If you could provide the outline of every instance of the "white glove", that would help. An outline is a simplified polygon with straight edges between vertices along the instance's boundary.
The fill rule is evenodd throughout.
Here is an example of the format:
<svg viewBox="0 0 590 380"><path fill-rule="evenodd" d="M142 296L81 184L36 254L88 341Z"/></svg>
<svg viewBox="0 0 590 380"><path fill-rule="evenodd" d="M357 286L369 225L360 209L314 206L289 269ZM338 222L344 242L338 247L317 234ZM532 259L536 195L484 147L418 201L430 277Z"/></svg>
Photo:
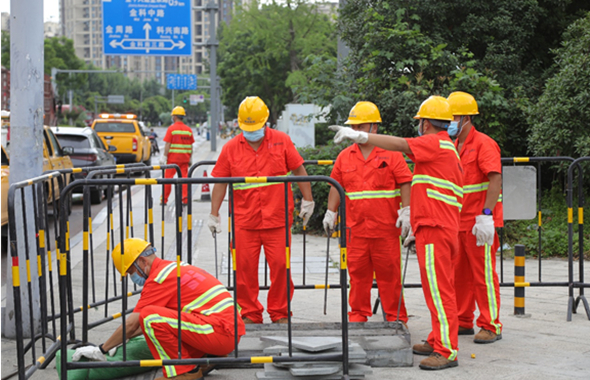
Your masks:
<svg viewBox="0 0 590 380"><path fill-rule="evenodd" d="M83 357L87 358L94 361L106 361L106 357L101 351L99 347L91 346L85 346L77 349L76 350L72 357L72 361L77 362Z"/></svg>
<svg viewBox="0 0 590 380"><path fill-rule="evenodd" d="M491 215L477 215L476 218L476 222L471 232L476 236L477 240L476 246L484 246L484 244L492 245L494 241L495 230L493 216Z"/></svg>
<svg viewBox="0 0 590 380"><path fill-rule="evenodd" d="M396 222L396 226L397 228L401 228L401 235L402 239L407 237L409 233L411 228L410 221L410 206L407 206L400 209L397 212L398 214L398 218Z"/></svg>
<svg viewBox="0 0 590 380"><path fill-rule="evenodd" d="M312 214L313 214L315 203L314 201L308 201L304 199L302 199L301 208L300 212L299 217L303 219L303 226L306 226Z"/></svg>
<svg viewBox="0 0 590 380"><path fill-rule="evenodd" d="M213 234L220 233L222 232L221 223L220 217L209 214L208 226L210 230Z"/></svg>
<svg viewBox="0 0 590 380"><path fill-rule="evenodd" d="M161 156L159 161L160 165L166 165L167 163L167 156L165 155L163 155Z"/></svg>
<svg viewBox="0 0 590 380"><path fill-rule="evenodd" d="M333 125L328 128L338 133L334 137L334 143L338 144L342 142L346 138L351 140L354 142L361 144L368 142L368 133L360 131L356 131L349 127L344 127L336 125Z"/></svg>
<svg viewBox="0 0 590 380"><path fill-rule="evenodd" d="M403 243L403 247L407 247L406 248L411 245L410 244L414 243L415 246L415 237L412 230L411 226L410 226L408 234Z"/></svg>
<svg viewBox="0 0 590 380"><path fill-rule="evenodd" d="M335 212L328 209L323 220L323 225L326 232L328 236L331 236L335 229L338 213L339 212Z"/></svg>

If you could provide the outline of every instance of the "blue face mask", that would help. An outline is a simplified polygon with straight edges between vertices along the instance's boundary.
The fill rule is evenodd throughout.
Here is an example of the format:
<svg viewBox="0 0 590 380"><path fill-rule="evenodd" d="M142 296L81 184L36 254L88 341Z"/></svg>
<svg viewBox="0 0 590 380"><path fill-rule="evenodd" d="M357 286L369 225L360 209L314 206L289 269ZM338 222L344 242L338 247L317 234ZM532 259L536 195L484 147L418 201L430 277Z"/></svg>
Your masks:
<svg viewBox="0 0 590 380"><path fill-rule="evenodd" d="M251 142L255 142L263 138L265 130L264 127L260 129L252 132L245 131L241 131L246 139Z"/></svg>
<svg viewBox="0 0 590 380"><path fill-rule="evenodd" d="M458 130L458 122L454 121L453 120L450 124L450 125L447 130L449 136L453 137L457 135L459 131Z"/></svg>
<svg viewBox="0 0 590 380"><path fill-rule="evenodd" d="M422 121L420 121L420 122L417 129L418 136L422 136L423 135L422 128L421 130Z"/></svg>
<svg viewBox="0 0 590 380"><path fill-rule="evenodd" d="M146 279L141 276L137 273L133 273L132 275L131 273L131 278L132 282L139 286L143 286L145 284L146 280Z"/></svg>

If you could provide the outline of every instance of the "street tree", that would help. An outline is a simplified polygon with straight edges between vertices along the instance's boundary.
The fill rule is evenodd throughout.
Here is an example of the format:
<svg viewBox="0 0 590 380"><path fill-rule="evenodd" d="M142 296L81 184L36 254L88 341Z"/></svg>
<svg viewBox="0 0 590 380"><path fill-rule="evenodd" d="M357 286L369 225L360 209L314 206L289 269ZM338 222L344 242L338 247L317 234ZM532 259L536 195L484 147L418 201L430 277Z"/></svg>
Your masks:
<svg viewBox="0 0 590 380"><path fill-rule="evenodd" d="M248 7L236 12L229 25L220 27L219 67L218 71L221 81L223 102L235 117L240 102L247 96L260 96L270 109L270 123L275 124L286 103L299 100L289 85L298 82L297 72L305 68L305 59L308 55L328 53L335 57L336 45L333 33L334 25L326 15L320 13L316 4L300 0L288 0L280 3L275 1L263 4L255 1Z"/></svg>
<svg viewBox="0 0 590 380"><path fill-rule="evenodd" d="M574 157L590 155L590 131L588 127L590 123L590 11L585 17L573 23L566 31L563 36L562 46L554 50L556 74L548 80L544 91L537 102L529 110L529 119L530 127L529 146L532 154L540 156L569 156Z"/></svg>

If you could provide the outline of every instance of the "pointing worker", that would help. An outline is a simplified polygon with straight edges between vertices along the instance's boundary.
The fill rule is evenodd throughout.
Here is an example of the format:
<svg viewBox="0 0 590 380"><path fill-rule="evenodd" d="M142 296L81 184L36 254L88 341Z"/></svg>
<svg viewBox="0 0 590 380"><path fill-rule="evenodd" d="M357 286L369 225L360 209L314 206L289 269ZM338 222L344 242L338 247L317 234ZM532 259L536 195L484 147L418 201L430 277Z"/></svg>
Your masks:
<svg viewBox="0 0 590 380"><path fill-rule="evenodd" d="M473 322L476 301L480 314L476 322L480 330L474 337L474 343L492 343L502 338L502 324L499 319L500 302L499 281L496 269L496 254L499 244L495 227L503 227L503 206L499 199L502 183L502 170L500 149L495 141L484 133L477 131L472 122L472 116L479 114L477 102L472 95L464 92L452 92L448 98L454 117L454 122L449 129L449 134L458 136L455 142L464 170L464 197L459 234L459 249L454 258L456 295L459 321L459 335L474 335Z"/></svg>
<svg viewBox="0 0 590 380"><path fill-rule="evenodd" d="M338 143L346 138L358 143L368 143L384 149L403 152L415 163L410 202L411 213L410 217L411 227L414 234L424 296L431 315L432 330L424 344L413 345L413 353L430 356L420 362L420 369L439 370L457 366L458 340L458 323L454 284L453 279L454 275L452 259L452 254L457 250L463 179L461 164L454 145L446 132L453 118L450 106L445 98L438 96L431 96L422 103L415 118L420 120L417 138L402 138L391 136L372 134L339 126L331 126L337 133L333 140Z"/></svg>
<svg viewBox="0 0 590 380"><path fill-rule="evenodd" d="M382 305L388 321L397 321L398 307L401 301L399 320L406 324L408 319L404 302L399 299L401 291L400 229L396 227L395 214L405 215L399 221L406 220L404 231L406 236L410 228L409 209L412 174L401 153L385 150L366 142L351 145L339 154L330 176L342 185L346 192L347 226L351 228L348 250L348 267L351 280L349 322L364 322L372 315L371 300L370 296L374 273L376 278ZM355 131L363 131L373 135L377 133L381 117L377 106L371 102L363 101L356 104L351 110L346 124L350 125ZM335 227L340 197L338 191L332 187L329 194L327 211L324 220L324 227L329 236ZM400 195L403 210L400 210Z"/></svg>
<svg viewBox="0 0 590 380"><path fill-rule="evenodd" d="M290 229L293 220L289 218L289 226L285 226L284 191L284 183L246 183L234 185L234 212L237 276L237 300L242 309L242 315L245 323L263 323L263 306L258 300L259 289L258 274L259 257L262 245L270 268L271 283L267 300L267 310L273 323L287 323L288 318L286 261L285 248L285 228ZM258 97L246 97L239 106L238 123L242 132L225 144L212 173L212 177L241 177L288 176L290 171L297 176L308 176L303 164L303 159L297 151L289 136L282 132L265 127L269 114L268 106ZM221 232L221 224L219 210L226 192L227 184L216 183L213 188L211 198L211 212L208 225L213 234ZM306 225L314 209L310 182L298 182L303 197L300 215ZM289 185L288 198L290 216L294 209L292 192ZM293 293L293 283L289 278L291 291L290 298Z"/></svg>
<svg viewBox="0 0 590 380"><path fill-rule="evenodd" d="M177 263L160 259L155 255L155 250L148 241L137 238L129 238L124 241L124 253L121 252L121 243L112 252L113 263L122 276L129 274L132 281L139 286L143 286L140 298L132 313L126 319L126 339L143 334L154 358L158 360L178 359L178 309L181 308L182 339L181 352L182 358L200 358L208 355L225 356L233 350L235 342L234 301L227 289L213 276L200 268L182 263L180 268L181 298L179 302L177 295ZM100 347L81 347L75 351L73 361L83 356L93 360L105 361L105 353L123 343L123 330L121 325ZM176 379L174 380L198 380L213 369L213 365L196 366L192 365L163 366L164 376L155 380ZM239 317L237 321L238 342L245 333L245 326Z"/></svg>
<svg viewBox="0 0 590 380"><path fill-rule="evenodd" d="M182 177L186 178L188 175L188 168L192 159L192 145L194 141L193 133L190 127L183 123L183 120L186 115L185 108L178 106L173 109L171 113L173 124L168 127L166 134L163 140L165 143L164 153L160 159L160 165L173 164L179 165ZM182 202L183 206L187 205L189 200L187 186L185 183L182 187ZM166 205L171 191L171 185L165 185L163 197L161 202ZM173 178L176 172L173 168L165 169L165 178Z"/></svg>

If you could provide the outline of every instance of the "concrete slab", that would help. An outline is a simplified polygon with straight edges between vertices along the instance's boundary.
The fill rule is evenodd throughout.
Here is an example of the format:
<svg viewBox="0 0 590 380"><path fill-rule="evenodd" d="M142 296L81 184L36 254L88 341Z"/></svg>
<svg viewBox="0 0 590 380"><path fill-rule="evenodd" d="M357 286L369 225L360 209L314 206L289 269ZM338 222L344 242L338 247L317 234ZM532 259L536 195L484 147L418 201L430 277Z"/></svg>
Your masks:
<svg viewBox="0 0 590 380"><path fill-rule="evenodd" d="M289 372L294 376L314 376L332 375L337 373L341 371L341 366L337 365L330 365L312 364L310 363L300 367L295 367L289 368Z"/></svg>
<svg viewBox="0 0 590 380"><path fill-rule="evenodd" d="M338 337L332 337L319 336L315 337L295 337L291 339L292 346L301 350L309 352L319 352L338 347L342 347L342 339ZM264 336L260 338L262 341L280 344L284 345L288 345L288 337L272 336Z"/></svg>

